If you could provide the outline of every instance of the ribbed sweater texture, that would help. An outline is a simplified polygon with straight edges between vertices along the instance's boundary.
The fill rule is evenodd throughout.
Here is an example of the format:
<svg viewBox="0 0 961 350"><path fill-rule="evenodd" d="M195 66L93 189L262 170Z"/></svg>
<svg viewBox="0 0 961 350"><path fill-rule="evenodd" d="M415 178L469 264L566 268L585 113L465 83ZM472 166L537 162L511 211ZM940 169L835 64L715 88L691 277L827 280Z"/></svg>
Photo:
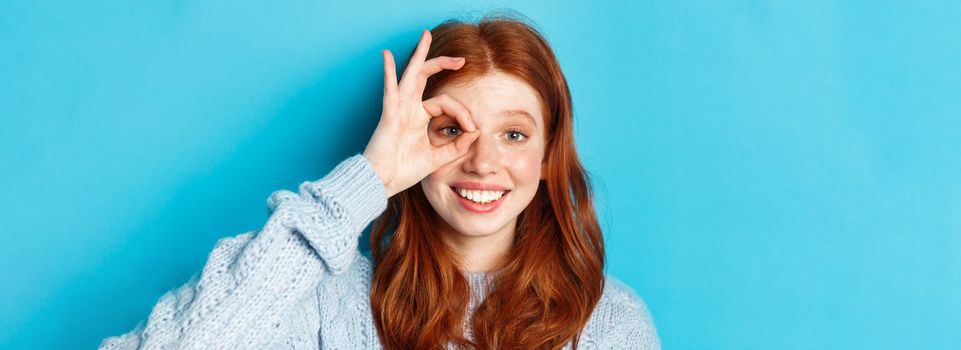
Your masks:
<svg viewBox="0 0 961 350"><path fill-rule="evenodd" d="M164 294L153 308L148 318L126 334L103 339L100 350L126 349L382 349L370 310L369 295L373 267L370 258L359 252L358 243L362 231L387 208L387 195L383 184L363 154L355 154L343 161L320 180L302 182L298 192L278 189L266 200L270 215L262 229L220 239L211 252L203 269L182 286ZM660 349L660 342L646 304L630 287L608 275L602 297L581 334L577 349ZM485 298L491 278L487 272L464 272L472 290L468 304L468 317ZM469 326L466 336L472 338Z"/></svg>

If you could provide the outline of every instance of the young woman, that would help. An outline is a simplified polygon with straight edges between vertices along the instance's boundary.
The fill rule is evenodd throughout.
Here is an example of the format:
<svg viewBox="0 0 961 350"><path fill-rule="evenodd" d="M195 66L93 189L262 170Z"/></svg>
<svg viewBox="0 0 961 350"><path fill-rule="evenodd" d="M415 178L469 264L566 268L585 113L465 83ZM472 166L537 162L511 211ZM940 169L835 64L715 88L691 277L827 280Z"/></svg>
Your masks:
<svg viewBox="0 0 961 350"><path fill-rule="evenodd" d="M352 155L319 180L301 183L298 193L280 189L269 196L270 217L262 229L219 240L200 275L160 299L145 323L125 335L105 339L100 349L168 348L189 349L285 348L380 349L476 348L481 349L658 349L660 344L645 304L628 286L604 274L604 243L592 204L589 182L574 148L571 97L563 74L547 41L525 21L503 16L487 16L476 24L448 21L423 34L398 84L393 54L384 49L385 84L382 116L363 154ZM357 241L363 229L375 219L371 241L373 260L359 253Z"/></svg>

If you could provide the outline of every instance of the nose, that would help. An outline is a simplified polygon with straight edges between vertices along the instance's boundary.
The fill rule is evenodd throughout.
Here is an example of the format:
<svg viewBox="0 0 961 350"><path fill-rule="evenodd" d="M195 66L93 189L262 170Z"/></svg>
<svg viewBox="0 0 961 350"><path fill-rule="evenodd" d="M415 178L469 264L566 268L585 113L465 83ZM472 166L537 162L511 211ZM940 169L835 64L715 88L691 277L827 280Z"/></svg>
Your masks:
<svg viewBox="0 0 961 350"><path fill-rule="evenodd" d="M479 176L485 176L489 174L495 174L499 169L501 156L496 144L496 140L490 140L482 135L475 140L471 145L466 158L462 165L462 170L468 173L473 173Z"/></svg>

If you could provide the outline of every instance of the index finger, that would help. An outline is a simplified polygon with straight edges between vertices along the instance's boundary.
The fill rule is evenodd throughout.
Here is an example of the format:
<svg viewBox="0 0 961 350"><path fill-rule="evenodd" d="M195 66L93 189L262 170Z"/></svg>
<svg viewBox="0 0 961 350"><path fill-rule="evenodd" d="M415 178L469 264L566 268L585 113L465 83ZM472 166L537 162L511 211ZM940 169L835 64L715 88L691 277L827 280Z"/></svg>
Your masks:
<svg viewBox="0 0 961 350"><path fill-rule="evenodd" d="M461 126L469 132L476 131L476 127L473 122L470 114L465 107L448 95L439 95L422 102L425 108L432 118L445 114L454 117Z"/></svg>

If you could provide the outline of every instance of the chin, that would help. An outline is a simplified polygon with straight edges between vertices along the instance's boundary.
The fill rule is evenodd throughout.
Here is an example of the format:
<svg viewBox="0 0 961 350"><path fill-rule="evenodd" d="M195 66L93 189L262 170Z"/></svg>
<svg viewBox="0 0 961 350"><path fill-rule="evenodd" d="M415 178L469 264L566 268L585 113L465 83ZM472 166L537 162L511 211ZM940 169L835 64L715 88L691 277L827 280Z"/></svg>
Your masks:
<svg viewBox="0 0 961 350"><path fill-rule="evenodd" d="M469 223L458 223L451 224L451 225L457 233L467 236L477 237L481 237L491 235L497 233L504 225L497 226L488 224L484 225L475 224Z"/></svg>

